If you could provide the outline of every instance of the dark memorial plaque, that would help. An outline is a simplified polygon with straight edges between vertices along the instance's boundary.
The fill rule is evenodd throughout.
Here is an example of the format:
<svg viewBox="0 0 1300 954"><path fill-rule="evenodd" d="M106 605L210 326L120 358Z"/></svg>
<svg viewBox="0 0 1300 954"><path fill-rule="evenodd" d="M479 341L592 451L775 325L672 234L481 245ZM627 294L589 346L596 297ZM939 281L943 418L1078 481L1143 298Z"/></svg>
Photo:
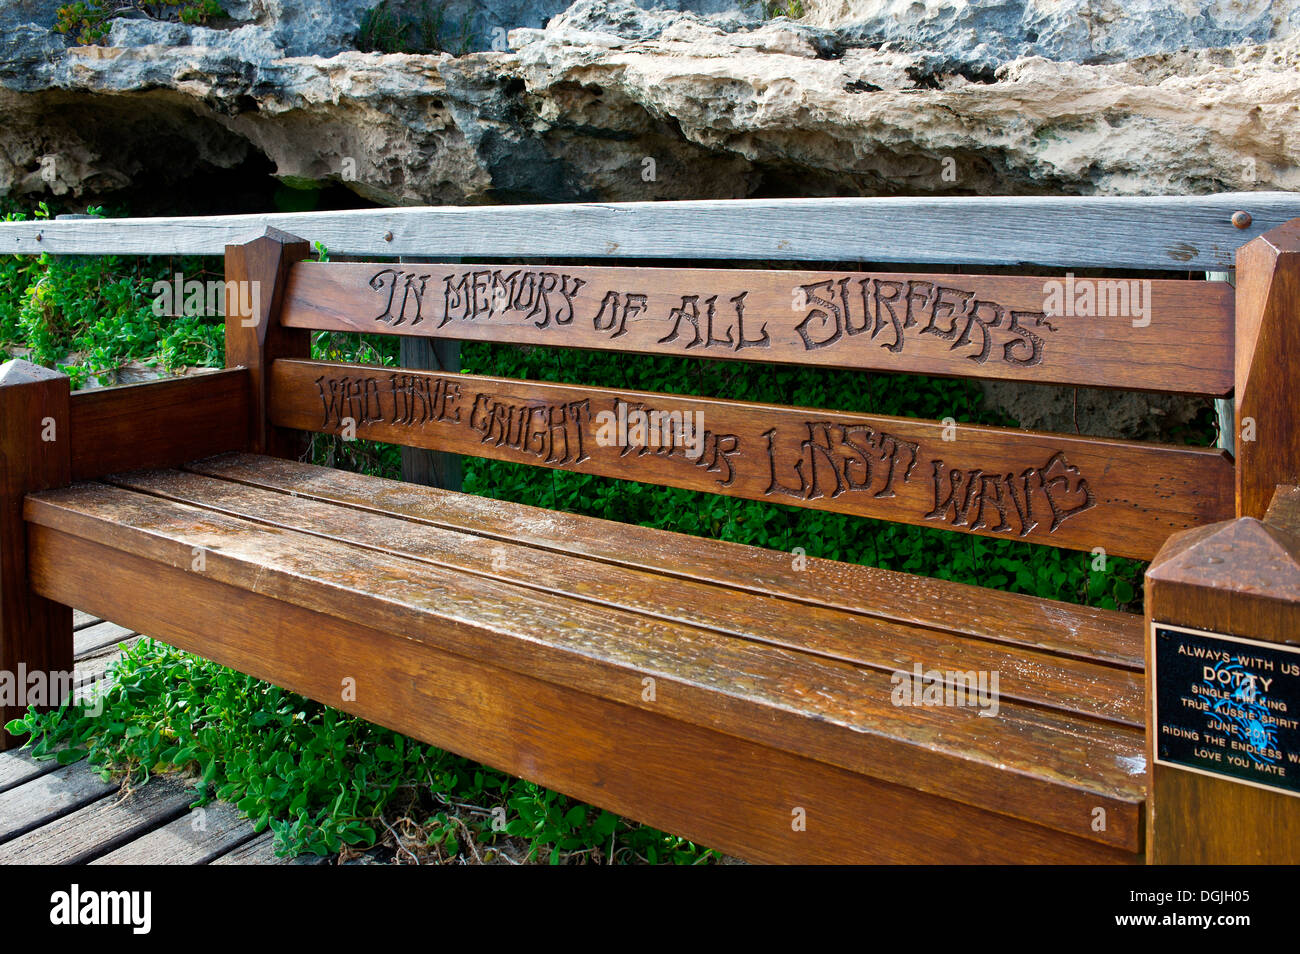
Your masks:
<svg viewBox="0 0 1300 954"><path fill-rule="evenodd" d="M1157 623L1153 624L1155 707L1154 720L1157 736L1156 762L1300 796L1300 647L1255 641Z"/></svg>

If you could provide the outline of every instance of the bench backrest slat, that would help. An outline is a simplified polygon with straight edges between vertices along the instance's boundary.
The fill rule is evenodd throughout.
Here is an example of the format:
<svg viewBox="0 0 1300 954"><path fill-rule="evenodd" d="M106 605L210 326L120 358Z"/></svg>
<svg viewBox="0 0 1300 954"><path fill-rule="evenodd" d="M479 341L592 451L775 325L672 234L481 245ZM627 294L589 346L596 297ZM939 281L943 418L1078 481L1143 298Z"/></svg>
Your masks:
<svg viewBox="0 0 1300 954"><path fill-rule="evenodd" d="M250 440L253 450L297 456L289 438L325 432L1029 542L1150 559L1173 532L1233 517L1239 468L1225 451L902 418L580 386L312 362L304 335L312 329L717 358L1225 397L1241 390L1243 297L1228 284L1186 273L1230 265L1239 249L1281 241L1300 209L1294 195L1255 194L1188 199L1065 199L783 200L402 210L373 219L392 226L381 263L305 263L305 243L277 231L228 252L228 277L241 277L240 261L279 254L286 263L250 327L243 303L228 311L228 331L261 341L253 380L266 436ZM964 274L972 265L1027 265L1040 275ZM709 266L726 257L784 261L783 269ZM689 266L617 267L619 257L689 260ZM1242 419L1221 444L1251 440ZM1178 279L1154 279L1135 268L1184 272ZM348 217L353 230L370 228L370 212ZM489 263L436 264L439 253ZM866 272L831 263L874 262ZM354 235L343 247L366 247L370 240ZM1074 275L1075 269L1107 268L1104 274Z"/></svg>
<svg viewBox="0 0 1300 954"><path fill-rule="evenodd" d="M290 270L281 322L290 327L547 345L654 354L665 354L1214 395L1228 394L1233 382L1233 288L1226 282L901 273L577 266L303 263Z"/></svg>
<svg viewBox="0 0 1300 954"><path fill-rule="evenodd" d="M1088 550L1100 546L1112 554L1149 559L1172 531L1232 516L1233 471L1222 451L1038 433L964 424L953 427L930 421L484 377L282 359L272 365L270 403L273 425L332 434L352 430L356 437L922 525Z"/></svg>

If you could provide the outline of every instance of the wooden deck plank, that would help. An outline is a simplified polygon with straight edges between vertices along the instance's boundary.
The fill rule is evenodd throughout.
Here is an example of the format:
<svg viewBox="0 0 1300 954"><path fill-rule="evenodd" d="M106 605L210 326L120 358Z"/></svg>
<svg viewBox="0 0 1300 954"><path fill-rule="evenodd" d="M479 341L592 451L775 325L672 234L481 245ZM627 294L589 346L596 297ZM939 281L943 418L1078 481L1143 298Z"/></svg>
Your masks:
<svg viewBox="0 0 1300 954"><path fill-rule="evenodd" d="M180 784L164 778L155 778L125 798L106 796L0 845L0 864L79 864L107 853L184 814L193 796Z"/></svg>
<svg viewBox="0 0 1300 954"><path fill-rule="evenodd" d="M328 857L306 854L292 858L280 856L275 853L273 836L268 830L213 859L210 863L216 865L318 865L327 863Z"/></svg>
<svg viewBox="0 0 1300 954"><path fill-rule="evenodd" d="M120 643L135 635L131 630L108 621L100 621L74 632L74 658L78 661L85 657L95 655L107 648L114 648Z"/></svg>
<svg viewBox="0 0 1300 954"><path fill-rule="evenodd" d="M76 661L76 687L78 691L102 680L106 675L109 668L121 655L119 643L114 642L85 655ZM132 646L143 637L136 635L122 640L120 645L127 647Z"/></svg>
<svg viewBox="0 0 1300 954"><path fill-rule="evenodd" d="M894 622L932 628L1120 666L1137 672L1144 668L1142 616L1077 605L809 556L801 569L789 553L660 530L284 460L252 455L226 455L188 465L196 472L397 517L411 523L447 528L497 540L690 580L708 581L747 592L770 594L806 604L841 609Z"/></svg>
<svg viewBox="0 0 1300 954"><path fill-rule="evenodd" d="M0 842L11 840L99 800L111 797L117 785L103 782L84 761L61 767L54 759L36 760L28 748L0 753ZM204 807L202 817L195 810L142 835L90 863L97 864L205 864L216 860L256 839L250 822L230 803L217 802ZM77 694L82 696L102 679L108 666L121 655L119 642L131 645L141 637L131 630L78 610L74 611L76 668L78 673Z"/></svg>
<svg viewBox="0 0 1300 954"><path fill-rule="evenodd" d="M59 767L53 759L37 760L32 756L30 749L17 749L0 753L0 794L30 780L53 771Z"/></svg>
<svg viewBox="0 0 1300 954"><path fill-rule="evenodd" d="M0 842L8 842L30 831L49 824L61 817L107 797L118 787L114 784L104 782L83 763L73 763L35 777L18 786L0 794Z"/></svg>
<svg viewBox="0 0 1300 954"><path fill-rule="evenodd" d="M1049 654L844 612L662 575L403 520L398 517L353 510L294 495L177 471L150 471L113 478L117 485L290 530L305 531L500 581L588 601L889 671L912 672L914 664L938 671L999 671L1003 697L1142 727L1145 697L1141 674Z"/></svg>
<svg viewBox="0 0 1300 954"><path fill-rule="evenodd" d="M229 803L215 802L203 807L193 809L163 826L144 833L134 840L90 862L96 865L129 864L207 864L254 838L253 824Z"/></svg>

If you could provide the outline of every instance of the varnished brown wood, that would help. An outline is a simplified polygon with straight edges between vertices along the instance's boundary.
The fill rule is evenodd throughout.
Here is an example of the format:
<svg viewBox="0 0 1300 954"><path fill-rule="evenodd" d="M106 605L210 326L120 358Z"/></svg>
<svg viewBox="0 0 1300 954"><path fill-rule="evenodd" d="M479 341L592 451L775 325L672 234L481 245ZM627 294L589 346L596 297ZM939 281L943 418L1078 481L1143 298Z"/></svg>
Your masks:
<svg viewBox="0 0 1300 954"><path fill-rule="evenodd" d="M472 658L624 705L631 705L858 772L1130 850L1138 850L1137 810L1142 799L1141 734L1136 730L1003 701L993 718L963 706L898 707L892 700L893 680L879 671L799 652L511 586L335 541L326 546L310 535L280 530L105 485L81 484L27 498L27 520L166 566L193 568L196 546L206 559L195 575L366 626L397 633L419 644ZM1092 831L1093 809L1103 807L1110 821L1103 831ZM651 699L644 697L646 677L658 687ZM171 589L169 601L186 600L183 590Z"/></svg>
<svg viewBox="0 0 1300 954"><path fill-rule="evenodd" d="M664 707L618 702L503 667L491 651L469 658L395 633L307 610L281 598L221 583L212 574L190 573L39 525L34 531L33 579L41 589L221 662L395 729L615 811L752 860L795 862L1132 862L1141 855L831 766L784 748L749 741L677 718ZM791 825L797 808L806 813L806 831ZM357 681L355 699L341 692L348 679ZM80 577L64 572L70 564L88 568ZM1002 774L1008 791L1017 783L1011 772Z"/></svg>
<svg viewBox="0 0 1300 954"><path fill-rule="evenodd" d="M116 485L286 529L316 534L327 541L342 541L519 586L570 597L875 668L887 673L912 672L915 665L940 672L999 671L1001 697L1142 727L1142 678L1137 673L1017 646L1006 647L944 631L883 621L876 618L611 564L475 534L414 523L403 516L344 509L292 493L278 492L176 471L152 471L111 478ZM690 539L667 533L678 546L690 546Z"/></svg>
<svg viewBox="0 0 1300 954"><path fill-rule="evenodd" d="M74 393L71 400L72 480L84 480L119 471L151 467L172 466L210 454L249 448L248 424L250 417L248 373L241 368L184 377Z"/></svg>
<svg viewBox="0 0 1300 954"><path fill-rule="evenodd" d="M279 319L290 266L306 257L310 250L307 242L269 227L263 236L245 244L227 246L225 256L227 291L226 340L226 367L246 367L250 397L250 429L248 443L254 451L295 458L305 450L301 435L277 431L268 421L267 395L269 367L276 358L310 358L310 335L306 330L286 328Z"/></svg>
<svg viewBox="0 0 1300 954"><path fill-rule="evenodd" d="M1292 220L1253 240L1238 250L1237 267L1235 391L1236 399L1236 515L1262 518L1278 484L1300 484L1300 404L1293 394L1300 366L1300 251L1300 219Z"/></svg>
<svg viewBox="0 0 1300 954"><path fill-rule="evenodd" d="M959 376L1221 395L1232 389L1232 287L1226 283L1162 280L802 271L781 270L426 264L303 263L291 269L283 321L291 327L587 348Z"/></svg>
<svg viewBox="0 0 1300 954"><path fill-rule="evenodd" d="M939 580L900 572L654 529L476 496L416 487L401 482L253 455L235 454L192 463L188 469L257 487L266 487L363 510L394 515L406 521L472 533L476 536L589 558L612 565L638 568L676 579L709 581L744 592L778 596L801 604L837 608L861 615L1037 649L1059 655L1101 662L1137 671L1143 667L1143 630L1140 616Z"/></svg>
<svg viewBox="0 0 1300 954"><path fill-rule="evenodd" d="M28 699L29 678L42 674L45 686L66 686L73 667L72 609L35 594L28 583L28 552L22 510L26 493L64 485L70 481L72 436L69 426L70 389L67 376L17 359L0 365L0 670L16 697L8 701L0 700L0 751L9 748L19 740L4 729L5 723L25 713L28 703L57 704L47 688L44 699ZM38 678L32 678L29 686L38 687Z"/></svg>
<svg viewBox="0 0 1300 954"><path fill-rule="evenodd" d="M1171 532L1230 516L1232 467L1223 451L1077 437L958 424L462 375L453 376L376 367L282 360L271 371L271 416L276 425L437 449L965 532L1148 559ZM665 429L658 415L675 415L675 425L692 424L697 458ZM634 430L637 415L661 426Z"/></svg>
<svg viewBox="0 0 1300 954"><path fill-rule="evenodd" d="M1203 861L1296 861L1300 799L1145 761L1141 621L1118 614L412 487L249 454L190 459L232 449L296 457L305 429L500 459L1144 559L1160 551L1146 583L1152 619L1267 641L1300 640L1300 419L1287 399L1300 340L1300 220L1290 221L1240 249L1240 283L1111 280L1050 286L1051 278L735 269L306 264L307 243L276 231L227 251L229 364L209 388L174 382L76 397L58 424L73 446L52 482L33 480L0 388L1 556L0 661L13 643L13 590L90 608L264 678L633 817L757 860L1112 861ZM696 398L310 362L308 328L402 334L445 345L463 339L1203 394L1237 397L1236 463L1215 451ZM997 715L958 706L901 707L891 699L892 673L912 667L1002 675ZM30 521L21 577L10 570L15 508ZM1112 299L1090 309L1058 309L1090 290ZM90 476L106 482L29 493ZM808 811L808 832L789 825L798 809ZM47 647L40 625L20 639Z"/></svg>
<svg viewBox="0 0 1300 954"><path fill-rule="evenodd" d="M1300 646L1300 536L1248 517L1178 534L1164 546L1146 575L1147 614L1150 620L1265 642ZM1300 797L1154 762L1156 726L1148 709L1148 758L1152 766L1147 828L1148 861L1161 864L1300 863ZM1150 659L1154 635L1148 634L1148 700L1153 699Z"/></svg>
<svg viewBox="0 0 1300 954"><path fill-rule="evenodd" d="M1265 523L1300 536L1300 486L1288 485L1281 485L1276 488L1264 519Z"/></svg>

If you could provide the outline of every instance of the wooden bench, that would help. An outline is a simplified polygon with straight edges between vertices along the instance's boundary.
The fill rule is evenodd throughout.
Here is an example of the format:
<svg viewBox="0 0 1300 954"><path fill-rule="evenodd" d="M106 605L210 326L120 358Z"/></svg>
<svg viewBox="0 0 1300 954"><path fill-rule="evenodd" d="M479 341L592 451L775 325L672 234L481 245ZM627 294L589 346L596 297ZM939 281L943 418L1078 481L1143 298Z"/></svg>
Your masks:
<svg viewBox="0 0 1300 954"><path fill-rule="evenodd" d="M391 254L516 255L512 264L312 263L307 242L275 229L227 248L227 371L70 396L66 377L16 360L0 368L0 659L5 669L70 670L72 605L392 728L716 848L758 861L1014 862L1295 861L1300 840L1295 734L1265 715L1255 762L1239 770L1185 729L1204 693L1164 655L1153 678L1147 656L1225 645L1177 626L1243 639L1269 674L1271 712L1297 711L1298 583L1300 430L1293 384L1300 355L1300 200L1273 195L1184 200L1028 200L1007 210L972 199L922 202L902 236L871 232L901 207L872 200L421 210L348 220L367 234L383 221ZM1147 618L562 513L301 463L307 431L343 435L1066 548L1149 560ZM1235 400L1234 452L873 415L311 360L309 334L320 329L1175 392ZM786 258L823 262L846 257L913 264L906 271L519 264L525 257ZM81 222L2 227L0 250L92 251ZM97 223L123 252L142 251L158 224ZM345 233L307 215L275 221L346 251ZM1057 269L1040 276L966 274L974 266L1024 262ZM247 220L202 221L174 235L248 234ZM1148 274L1229 268L1235 250L1236 284ZM1148 269L1131 278L1076 279L1071 268Z"/></svg>

